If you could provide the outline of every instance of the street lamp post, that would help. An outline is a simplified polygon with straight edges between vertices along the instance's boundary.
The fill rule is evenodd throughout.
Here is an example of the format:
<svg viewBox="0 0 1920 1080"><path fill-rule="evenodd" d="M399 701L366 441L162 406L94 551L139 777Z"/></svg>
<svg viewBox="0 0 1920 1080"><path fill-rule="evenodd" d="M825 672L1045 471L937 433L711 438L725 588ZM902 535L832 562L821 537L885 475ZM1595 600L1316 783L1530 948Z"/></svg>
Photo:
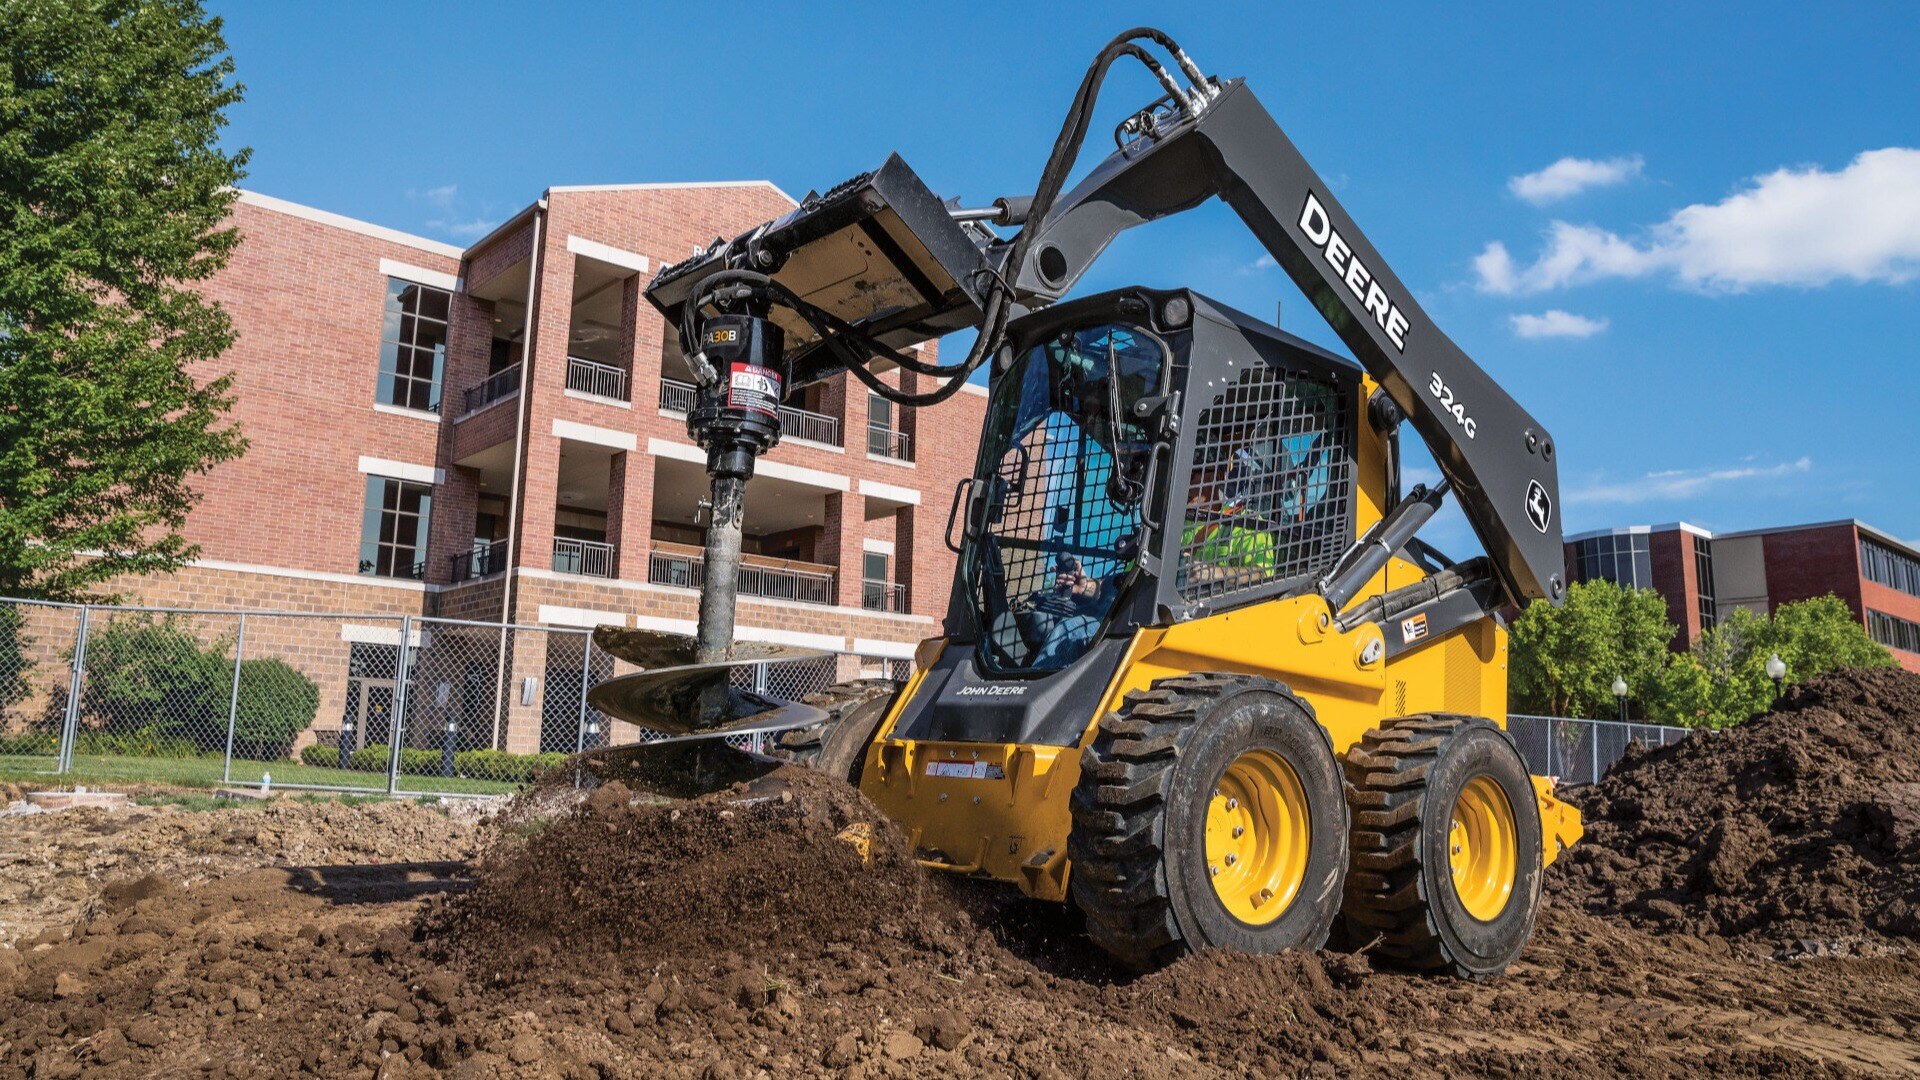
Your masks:
<svg viewBox="0 0 1920 1080"><path fill-rule="evenodd" d="M343 770L349 769L353 745L354 721L350 716L343 719L341 729L338 767Z"/></svg>
<svg viewBox="0 0 1920 1080"><path fill-rule="evenodd" d="M1611 686L1611 691L1617 699L1619 706L1619 720L1624 723L1628 720L1627 707L1627 700L1629 692L1629 688L1623 677L1617 676Z"/></svg>
<svg viewBox="0 0 1920 1080"><path fill-rule="evenodd" d="M1768 678L1773 682L1775 691L1773 700L1777 703L1781 695L1783 680L1787 670L1785 662L1775 653L1770 656L1765 665L1765 671Z"/></svg>

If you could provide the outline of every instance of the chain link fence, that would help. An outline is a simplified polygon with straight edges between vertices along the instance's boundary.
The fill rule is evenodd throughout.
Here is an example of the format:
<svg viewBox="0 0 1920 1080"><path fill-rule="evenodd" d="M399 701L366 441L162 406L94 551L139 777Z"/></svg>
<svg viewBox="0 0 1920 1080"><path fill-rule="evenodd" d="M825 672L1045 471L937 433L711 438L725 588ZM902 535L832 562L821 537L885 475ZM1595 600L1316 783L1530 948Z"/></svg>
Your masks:
<svg viewBox="0 0 1920 1080"><path fill-rule="evenodd" d="M579 751L639 741L654 734L600 714L587 705L587 692L602 680L634 670L593 647L589 630L405 616L87 606L0 599L0 774L46 775L130 782L261 785L414 795L501 793ZM1595 783L1634 741L1662 747L1687 736L1688 729L1650 724L1513 715L1507 725L1531 772L1574 784ZM831 654L817 659L742 667L732 674L736 686L795 701L851 678L907 678L909 660Z"/></svg>
<svg viewBox="0 0 1920 1080"><path fill-rule="evenodd" d="M1624 753L1635 740L1649 747L1662 747L1679 741L1692 733L1690 729L1656 724L1547 717L1516 714L1509 716L1507 727L1529 769L1535 775L1557 777L1563 785L1596 784Z"/></svg>
<svg viewBox="0 0 1920 1080"><path fill-rule="evenodd" d="M588 630L386 615L201 610L57 604L0 599L0 774L122 782L252 785L409 795L504 793L575 752L643 740L651 733L601 715L587 705L587 692L602 680L636 670L594 647ZM814 660L747 666L733 674L740 686L797 700L846 678L905 675L906 661L831 654Z"/></svg>

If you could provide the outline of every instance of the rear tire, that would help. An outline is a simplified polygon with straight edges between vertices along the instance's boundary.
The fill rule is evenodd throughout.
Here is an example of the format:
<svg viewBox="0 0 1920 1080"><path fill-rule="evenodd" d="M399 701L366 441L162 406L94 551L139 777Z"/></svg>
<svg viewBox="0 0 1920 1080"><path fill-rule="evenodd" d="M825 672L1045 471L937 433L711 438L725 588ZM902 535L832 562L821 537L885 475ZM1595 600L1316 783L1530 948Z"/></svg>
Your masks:
<svg viewBox="0 0 1920 1080"><path fill-rule="evenodd" d="M1121 710L1105 717L1082 755L1080 779L1071 799L1070 895L1086 916L1089 936L1127 967L1145 971L1210 946L1260 953L1321 947L1338 912L1347 864L1347 815L1336 757L1310 707L1282 684L1263 678L1225 674L1198 674L1157 680L1149 691L1129 693Z"/></svg>
<svg viewBox="0 0 1920 1080"><path fill-rule="evenodd" d="M1489 978L1500 973L1519 956L1533 932L1540 896L1543 849L1539 809L1527 769L1507 734L1483 718L1431 713L1392 720L1369 732L1349 752L1344 763L1352 812L1352 859L1343 911L1350 943L1360 949L1377 942L1373 951L1403 967L1470 978Z"/></svg>
<svg viewBox="0 0 1920 1080"><path fill-rule="evenodd" d="M765 750L767 755L810 767L858 785L866 751L902 684L891 680L863 679L834 685L803 700L830 713L830 719L818 725L778 733Z"/></svg>

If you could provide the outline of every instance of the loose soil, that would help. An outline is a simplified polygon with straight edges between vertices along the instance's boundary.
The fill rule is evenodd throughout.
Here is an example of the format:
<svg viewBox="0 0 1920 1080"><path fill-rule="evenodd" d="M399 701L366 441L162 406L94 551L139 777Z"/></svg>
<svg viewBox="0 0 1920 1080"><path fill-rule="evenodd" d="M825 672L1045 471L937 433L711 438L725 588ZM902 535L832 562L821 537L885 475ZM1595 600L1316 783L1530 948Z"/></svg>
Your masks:
<svg viewBox="0 0 1920 1080"><path fill-rule="evenodd" d="M1593 853L1555 866L1537 935L1520 963L1493 983L1462 983L1376 969L1365 954L1198 955L1143 978L1124 977L1083 941L1066 910L926 876L901 838L859 794L816 774L782 770L786 798L731 791L686 803L646 805L611 783L582 800L548 789L477 830L421 806L275 806L278 836L307 820L334 847L328 858L293 858L286 843L233 842L239 811L156 815L143 826L219 834L222 863L165 865L161 848L87 875L105 856L82 812L0 821L5 878L78 876L86 892L0 955L0 1075L771 1077L822 1075L891 1076L1658 1075L1854 1076L1920 1072L1920 965L1902 923L1878 915L1913 863L1897 825L1849 830L1883 785L1913 782L1869 764L1865 746L1912 747L1920 678L1876 674L1809 685L1766 724L1808 767L1777 774L1762 726L1636 756L1588 798ZM1727 804L1798 808L1760 818L1775 839L1726 889L1698 887L1688 863L1711 862L1713 824L1746 813ZM341 845L372 818L408 832L401 863L348 858ZM1874 947L1781 952L1778 942L1812 934ZM1637 822L1690 813L1712 820L1652 838ZM1770 873L1789 882L1778 906L1741 891ZM1844 761L1856 797L1830 784ZM1614 814L1632 796L1642 816ZM846 838L867 835L866 857Z"/></svg>

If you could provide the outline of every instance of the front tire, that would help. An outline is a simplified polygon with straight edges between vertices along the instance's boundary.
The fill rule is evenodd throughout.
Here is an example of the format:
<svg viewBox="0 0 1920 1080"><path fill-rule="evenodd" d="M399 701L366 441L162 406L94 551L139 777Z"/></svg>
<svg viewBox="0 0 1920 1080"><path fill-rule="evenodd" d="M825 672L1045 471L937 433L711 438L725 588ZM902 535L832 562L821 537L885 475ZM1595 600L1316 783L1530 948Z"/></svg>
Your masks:
<svg viewBox="0 0 1920 1080"><path fill-rule="evenodd" d="M1352 813L1353 859L1343 909L1350 943L1358 947L1377 941L1377 953L1405 967L1469 978L1495 977L1517 958L1532 935L1540 897L1543 851L1539 807L1525 765L1507 734L1485 719L1444 713L1394 719L1369 732L1349 751L1345 763Z"/></svg>
<svg viewBox="0 0 1920 1080"><path fill-rule="evenodd" d="M1278 682L1246 675L1198 674L1157 680L1148 691L1130 693L1121 709L1105 718L1082 755L1080 780L1072 796L1071 893L1095 941L1129 968L1147 970L1211 946L1257 953L1323 946L1338 911L1347 863L1347 817L1338 765L1329 740L1307 704Z"/></svg>

